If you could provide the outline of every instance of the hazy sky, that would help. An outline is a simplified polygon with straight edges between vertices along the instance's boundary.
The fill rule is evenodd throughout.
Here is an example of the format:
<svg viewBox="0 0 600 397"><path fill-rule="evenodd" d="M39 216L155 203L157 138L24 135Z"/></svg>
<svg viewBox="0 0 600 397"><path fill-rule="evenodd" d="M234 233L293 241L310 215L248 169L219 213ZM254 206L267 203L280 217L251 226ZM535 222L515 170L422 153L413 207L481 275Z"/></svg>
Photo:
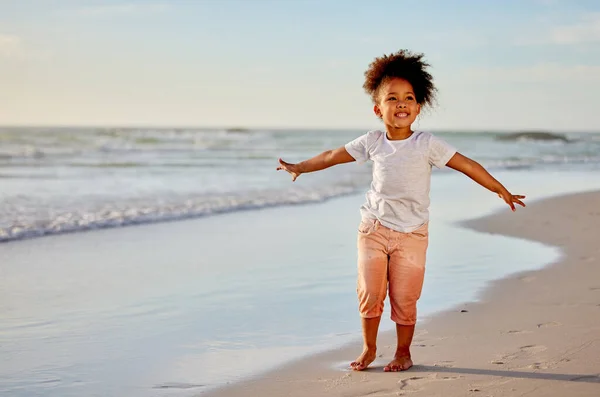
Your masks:
<svg viewBox="0 0 600 397"><path fill-rule="evenodd" d="M363 73L374 57L403 48L425 53L439 90L439 106L419 117L418 128L449 129L509 129L600 130L600 1L556 0L387 1L281 0L94 1L76 0L0 0L0 124L214 126L371 128L379 125L367 95L362 91Z"/></svg>

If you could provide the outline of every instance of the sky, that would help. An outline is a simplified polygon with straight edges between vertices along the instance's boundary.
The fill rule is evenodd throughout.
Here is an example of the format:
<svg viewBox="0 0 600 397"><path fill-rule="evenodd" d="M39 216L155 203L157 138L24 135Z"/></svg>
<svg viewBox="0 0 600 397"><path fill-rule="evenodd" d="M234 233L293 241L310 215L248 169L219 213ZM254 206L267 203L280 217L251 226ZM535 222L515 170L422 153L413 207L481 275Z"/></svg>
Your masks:
<svg viewBox="0 0 600 397"><path fill-rule="evenodd" d="M600 131L600 2L579 0L415 0L373 1L331 0L191 0L153 1L115 0L0 0L0 125L55 125L286 128L379 128L369 96L363 91L364 72L373 58L403 49L425 54L439 91L437 106L422 112L414 126L421 129L456 130L509 130Z"/></svg>

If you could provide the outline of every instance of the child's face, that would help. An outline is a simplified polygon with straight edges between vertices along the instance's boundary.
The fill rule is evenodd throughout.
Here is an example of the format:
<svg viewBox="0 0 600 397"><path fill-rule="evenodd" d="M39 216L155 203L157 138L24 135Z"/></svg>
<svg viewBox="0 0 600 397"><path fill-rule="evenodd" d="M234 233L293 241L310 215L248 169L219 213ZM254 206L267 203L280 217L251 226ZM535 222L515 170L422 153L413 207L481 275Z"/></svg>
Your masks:
<svg viewBox="0 0 600 397"><path fill-rule="evenodd" d="M399 78L394 78L380 86L379 99L378 103L374 107L374 111L377 116L381 118L386 126L396 129L410 127L420 112L420 106L417 102L412 85L406 80Z"/></svg>

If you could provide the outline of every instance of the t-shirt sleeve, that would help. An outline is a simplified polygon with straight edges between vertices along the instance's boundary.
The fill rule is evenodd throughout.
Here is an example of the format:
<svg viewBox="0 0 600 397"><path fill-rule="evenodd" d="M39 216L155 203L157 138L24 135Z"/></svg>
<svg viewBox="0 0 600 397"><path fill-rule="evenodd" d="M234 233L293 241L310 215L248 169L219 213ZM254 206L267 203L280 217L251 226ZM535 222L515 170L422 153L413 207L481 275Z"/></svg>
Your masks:
<svg viewBox="0 0 600 397"><path fill-rule="evenodd" d="M367 162L370 158L368 140L369 142L369 134L367 133L346 144L345 147L346 151L358 162Z"/></svg>
<svg viewBox="0 0 600 397"><path fill-rule="evenodd" d="M432 135L430 140L429 147L429 163L439 168L443 168L447 163L458 151L451 145L445 141Z"/></svg>

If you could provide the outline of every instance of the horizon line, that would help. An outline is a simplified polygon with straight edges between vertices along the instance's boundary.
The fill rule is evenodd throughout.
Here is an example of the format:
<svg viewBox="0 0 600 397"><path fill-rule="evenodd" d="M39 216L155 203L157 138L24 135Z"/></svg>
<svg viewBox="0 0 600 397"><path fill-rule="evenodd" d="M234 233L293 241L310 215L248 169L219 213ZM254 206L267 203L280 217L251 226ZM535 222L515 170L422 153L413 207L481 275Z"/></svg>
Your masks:
<svg viewBox="0 0 600 397"><path fill-rule="evenodd" d="M83 128L87 129L94 128L102 129L100 128L147 129L163 130L176 129L217 130L239 130L243 131L270 130L305 131L311 130L332 131L353 131L360 130L369 131L379 129L374 127L330 127L308 126L296 127L266 126L244 127L237 125L228 126L200 125L175 125L156 124L158 125L129 123L119 124L54 124L50 123L44 124L18 124L0 124L0 128ZM586 129L579 129L565 130L538 128L428 128L424 129L418 128L416 130L447 132L457 132L476 133L487 132L494 133L517 132L540 132L563 133L575 132L582 133L600 133L600 130Z"/></svg>

